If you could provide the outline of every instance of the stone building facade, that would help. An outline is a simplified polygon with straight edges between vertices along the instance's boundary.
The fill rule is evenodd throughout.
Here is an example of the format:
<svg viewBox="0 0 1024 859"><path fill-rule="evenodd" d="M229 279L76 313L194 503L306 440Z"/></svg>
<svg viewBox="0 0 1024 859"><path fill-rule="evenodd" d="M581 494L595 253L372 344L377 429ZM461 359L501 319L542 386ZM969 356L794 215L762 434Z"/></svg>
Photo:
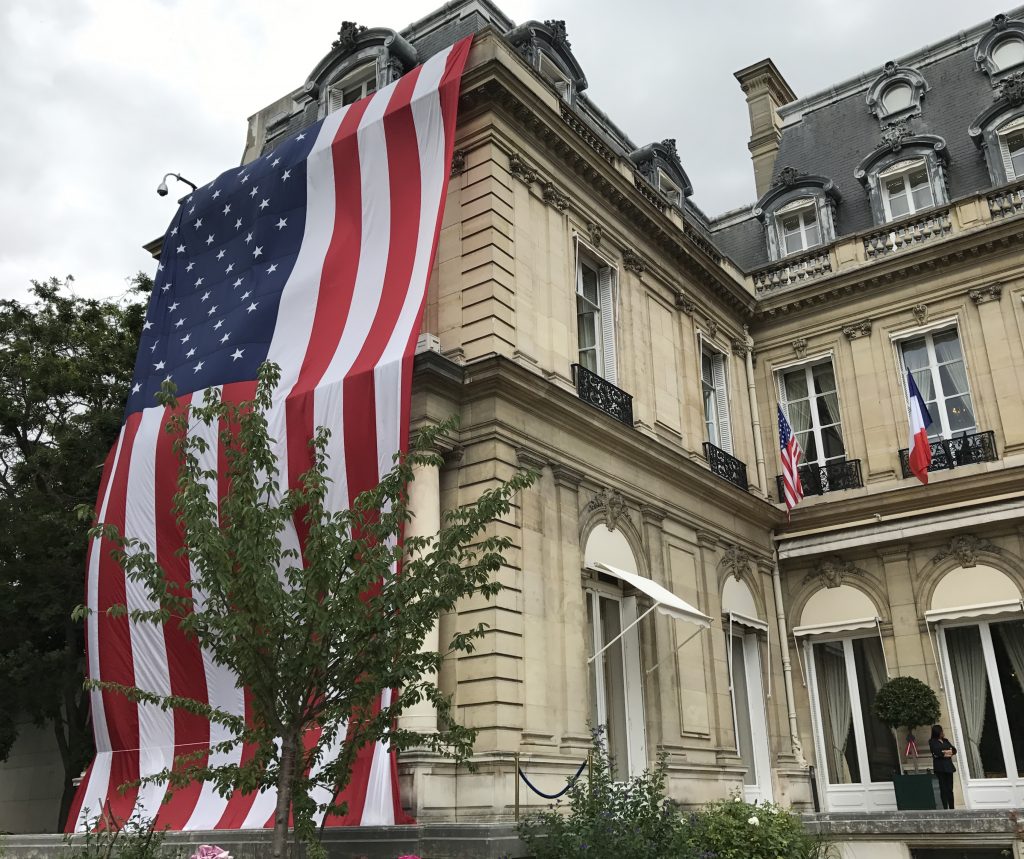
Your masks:
<svg viewBox="0 0 1024 859"><path fill-rule="evenodd" d="M478 650L447 661L440 679L464 722L479 730L473 773L422 751L401 756L403 798L419 821L509 821L516 807L516 761L543 790L557 790L587 756L591 724L603 724L620 773L638 773L664 752L672 798L688 806L734 793L810 811L883 819L896 806L891 776L901 750L870 713L875 691L888 676L915 675L935 689L959 756L958 803L981 815L1024 806L1024 335L1024 42L1023 9L812 96L798 99L770 59L735 74L749 105L755 202L712 219L691 203L692 186L671 138L638 146L594 104L562 21L514 23L488 0L461 0L399 31L346 24L307 82L251 118L243 163L332 110L381 87L457 38L477 34L464 77L451 179L414 376L414 424L460 417L440 468L423 472L413 488L416 531L433 534L442 514L526 466L541 476L497 530L513 541L497 599L467 602L439 623L438 640L483 621L489 629ZM926 487L907 471L906 371L912 372L932 415L933 469ZM804 451L804 500L790 517L780 502L777 407L783 409ZM711 620L707 629L655 610L651 591L628 574L661 585ZM909 856L909 845L934 846L935 833L909 834L896 828L887 841L875 830L869 856ZM942 835L941 845L1008 847L1013 838L997 826L991 835ZM410 724L429 730L434 715L426 709L408 715ZM847 855L856 855L856 821L847 826ZM545 804L523 789L523 806Z"/></svg>

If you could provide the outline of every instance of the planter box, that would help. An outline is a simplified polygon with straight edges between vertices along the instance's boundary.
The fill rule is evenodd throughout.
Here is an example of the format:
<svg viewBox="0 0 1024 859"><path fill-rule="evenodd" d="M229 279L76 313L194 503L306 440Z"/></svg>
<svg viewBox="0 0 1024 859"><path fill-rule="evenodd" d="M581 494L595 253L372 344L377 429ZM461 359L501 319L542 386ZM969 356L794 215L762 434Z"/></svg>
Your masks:
<svg viewBox="0 0 1024 859"><path fill-rule="evenodd" d="M898 810L934 810L941 807L938 792L938 781L930 771L924 773L894 774L893 781Z"/></svg>

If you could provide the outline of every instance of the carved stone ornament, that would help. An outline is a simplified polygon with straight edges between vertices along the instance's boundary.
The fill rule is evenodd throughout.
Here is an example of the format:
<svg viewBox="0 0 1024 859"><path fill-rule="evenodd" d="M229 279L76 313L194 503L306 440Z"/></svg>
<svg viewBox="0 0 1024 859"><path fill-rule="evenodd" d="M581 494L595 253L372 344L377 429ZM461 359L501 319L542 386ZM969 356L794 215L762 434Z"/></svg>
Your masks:
<svg viewBox="0 0 1024 859"><path fill-rule="evenodd" d="M603 487L587 504L584 512L599 511L604 512L605 524L609 531L614 531L618 523L626 513L626 504L624 498L618 490L609 490Z"/></svg>
<svg viewBox="0 0 1024 859"><path fill-rule="evenodd" d="M509 158L509 168L511 175L529 185L538 179L538 173L524 161L518 153L512 153Z"/></svg>
<svg viewBox="0 0 1024 859"><path fill-rule="evenodd" d="M348 50L352 48L357 40L360 34L364 32L367 28L350 21L343 21L341 27L338 32L338 37L332 44L332 48L337 49Z"/></svg>
<svg viewBox="0 0 1024 859"><path fill-rule="evenodd" d="M924 325L927 319L928 313L928 306L922 303L912 306L912 312L916 320L918 325Z"/></svg>
<svg viewBox="0 0 1024 859"><path fill-rule="evenodd" d="M567 49L571 49L571 44L567 37L567 28L564 20L547 20L543 22L551 32L552 40L554 43L564 45Z"/></svg>
<svg viewBox="0 0 1024 859"><path fill-rule="evenodd" d="M719 567L722 571L738 580L745 574L749 574L751 565L753 559L749 553L738 545L732 544L727 546L719 563Z"/></svg>
<svg viewBox="0 0 1024 859"><path fill-rule="evenodd" d="M551 181L544 181L542 184L542 197L545 203L552 206L561 212L566 210L569 205L569 198L557 189Z"/></svg>
<svg viewBox="0 0 1024 859"><path fill-rule="evenodd" d="M822 557L816 564L812 571L805 576L804 583L817 582L825 588L836 588L843 584L847 577L865 574L865 571L857 567L852 562L844 561L836 555Z"/></svg>
<svg viewBox="0 0 1024 859"><path fill-rule="evenodd" d="M1008 23L1008 19L1006 15L1002 13L999 13L993 19L993 26L996 30L1001 31L1006 29Z"/></svg>
<svg viewBox="0 0 1024 859"><path fill-rule="evenodd" d="M710 317L706 319L706 326L709 337L713 339L717 337L718 330L718 326L717 322Z"/></svg>
<svg viewBox="0 0 1024 859"><path fill-rule="evenodd" d="M646 270L646 265L642 258L634 251L628 248L623 251L623 265L626 270L634 273L641 277Z"/></svg>
<svg viewBox="0 0 1024 859"><path fill-rule="evenodd" d="M968 295L973 302L978 305L992 301L1000 301L1002 290L1002 284L996 283L978 288L969 290Z"/></svg>
<svg viewBox="0 0 1024 859"><path fill-rule="evenodd" d="M391 56L388 62L388 71L389 75L388 79L391 83L397 80L405 73L405 67L401 60L395 56Z"/></svg>
<svg viewBox="0 0 1024 859"><path fill-rule="evenodd" d="M996 83L993 95L994 101L1005 101L1009 107L1017 107L1024 104L1024 72L1017 72L1007 76Z"/></svg>
<svg viewBox="0 0 1024 859"><path fill-rule="evenodd" d="M661 141L662 146L678 161L677 141L673 138L668 138Z"/></svg>
<svg viewBox="0 0 1024 859"><path fill-rule="evenodd" d="M804 338L799 338L794 340L793 340L791 344L797 359L802 359L805 357L807 346L807 340Z"/></svg>
<svg viewBox="0 0 1024 859"><path fill-rule="evenodd" d="M772 183L772 187L784 186L788 187L794 185L797 180L805 174L791 166L783 166Z"/></svg>
<svg viewBox="0 0 1024 859"><path fill-rule="evenodd" d="M450 176L453 177L460 175L465 171L467 154L465 150L461 149L457 149L453 151L451 165Z"/></svg>
<svg viewBox="0 0 1024 859"><path fill-rule="evenodd" d="M894 61L889 61L885 63L883 69L883 73L886 77L890 77L894 76L898 68L898 64Z"/></svg>
<svg viewBox="0 0 1024 859"><path fill-rule="evenodd" d="M588 223L587 228L591 244L596 248L600 247L603 236L603 229L599 224L593 223Z"/></svg>
<svg viewBox="0 0 1024 859"><path fill-rule="evenodd" d="M842 328L842 332L848 339L852 340L871 335L872 323L870 319L865 319Z"/></svg>
<svg viewBox="0 0 1024 859"><path fill-rule="evenodd" d="M745 337L735 337L731 339L730 343L733 353L738 357L745 358L748 352L752 348Z"/></svg>
<svg viewBox="0 0 1024 859"><path fill-rule="evenodd" d="M938 563L948 558L955 558L962 568L971 568L976 566L979 552L985 552L993 554L1000 554L1002 550L997 546L989 541L970 534L954 536L946 548L936 554L932 559L932 563Z"/></svg>
<svg viewBox="0 0 1024 859"><path fill-rule="evenodd" d="M694 314L696 308L695 304L684 291L679 290L675 294L675 307L690 316Z"/></svg>
<svg viewBox="0 0 1024 859"><path fill-rule="evenodd" d="M902 147L903 141L915 135L914 132L909 128L909 118L905 118L886 124L883 128L880 135L880 141L876 149L888 148L891 152L898 152Z"/></svg>

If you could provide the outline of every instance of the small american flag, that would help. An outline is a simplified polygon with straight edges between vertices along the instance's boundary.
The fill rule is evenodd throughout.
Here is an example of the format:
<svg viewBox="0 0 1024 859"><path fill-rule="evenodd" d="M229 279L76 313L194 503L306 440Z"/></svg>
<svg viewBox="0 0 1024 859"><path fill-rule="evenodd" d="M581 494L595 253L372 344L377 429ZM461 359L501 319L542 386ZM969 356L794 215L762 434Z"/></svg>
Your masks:
<svg viewBox="0 0 1024 859"><path fill-rule="evenodd" d="M281 367L281 381L267 418L282 479L292 487L311 465L310 439L318 425L331 428L329 510L346 509L359 493L376 485L408 438L412 361L447 190L460 82L471 40L441 51L388 87L329 115L250 164L227 171L183 201L165 236L121 433L107 460L96 507L98 519L151 546L168 579L187 592L192 582L188 558L180 553L184 537L172 511L178 468L166 409L153 399L165 380L174 382L181 404L202 403L212 390L234 403L253 398L259 365L269 360ZM167 710L108 691L92 691L91 710L97 752L69 813L68 830L85 827L85 809L124 821L133 813L155 820L157 829L190 830L264 828L272 823L276 790L219 795L208 782L168 793L166 782L138 782L169 767L176 756L210 749L225 739L222 728L181 709ZM249 696L232 673L169 621L162 629L106 610L121 603L131 611L155 608L141 583L126 578L104 539L91 544L86 577L88 674L92 678L203 701L239 717L250 715ZM330 824L382 825L406 822L398 797L396 760L385 744L363 748L344 793L348 815ZM209 442L204 468L225 475L215 426L189 429ZM255 753L250 746L209 752L211 765L236 765ZM295 526L281 538L292 549L302 545Z"/></svg>
<svg viewBox="0 0 1024 859"><path fill-rule="evenodd" d="M788 513L803 499L803 491L798 468L802 455L802 451L780 406L777 406L778 422L782 468L783 494Z"/></svg>

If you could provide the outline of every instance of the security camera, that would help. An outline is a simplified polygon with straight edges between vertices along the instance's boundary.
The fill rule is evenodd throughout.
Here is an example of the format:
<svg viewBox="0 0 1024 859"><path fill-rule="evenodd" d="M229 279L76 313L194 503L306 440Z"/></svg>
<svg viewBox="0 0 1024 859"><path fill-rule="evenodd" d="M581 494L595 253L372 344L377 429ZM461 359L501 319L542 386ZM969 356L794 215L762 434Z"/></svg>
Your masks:
<svg viewBox="0 0 1024 859"><path fill-rule="evenodd" d="M165 182L161 182L156 189L159 196L166 196L168 193L168 187Z"/></svg>
<svg viewBox="0 0 1024 859"><path fill-rule="evenodd" d="M167 195L169 191L166 181L170 176L190 186L193 192L197 190L197 186L189 180L176 173L166 173L156 190L158 194L162 197Z"/></svg>

